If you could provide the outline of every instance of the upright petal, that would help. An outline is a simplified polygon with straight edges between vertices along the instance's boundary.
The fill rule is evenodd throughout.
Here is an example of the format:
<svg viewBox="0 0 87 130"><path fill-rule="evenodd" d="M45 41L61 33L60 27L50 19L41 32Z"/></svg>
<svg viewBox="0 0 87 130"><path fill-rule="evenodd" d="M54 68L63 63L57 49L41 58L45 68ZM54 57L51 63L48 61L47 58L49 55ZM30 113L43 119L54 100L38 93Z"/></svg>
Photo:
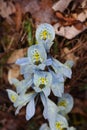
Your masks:
<svg viewBox="0 0 87 130"><path fill-rule="evenodd" d="M37 44L35 45L31 45L33 46L29 47L28 52L28 56L31 63L32 64L37 65L37 67L40 63L41 64L46 61L47 57L47 55L44 47L43 44Z"/></svg>
<svg viewBox="0 0 87 130"><path fill-rule="evenodd" d="M61 115L58 114L55 122L55 127L51 129L54 130L62 130L64 128L68 128L68 123L66 119L66 118Z"/></svg>
<svg viewBox="0 0 87 130"><path fill-rule="evenodd" d="M65 93L62 95L63 96L58 99L58 106L60 110L59 112L64 115L68 113L72 110L74 102L72 96L70 94L66 93ZM62 110L62 108L63 108L63 109Z"/></svg>
<svg viewBox="0 0 87 130"><path fill-rule="evenodd" d="M54 29L50 24L44 23L40 25L39 25L36 31L36 38L37 42L41 44L41 43L44 44L44 45L47 51L48 49L48 52L53 43L52 41L53 41L55 37L55 33Z"/></svg>

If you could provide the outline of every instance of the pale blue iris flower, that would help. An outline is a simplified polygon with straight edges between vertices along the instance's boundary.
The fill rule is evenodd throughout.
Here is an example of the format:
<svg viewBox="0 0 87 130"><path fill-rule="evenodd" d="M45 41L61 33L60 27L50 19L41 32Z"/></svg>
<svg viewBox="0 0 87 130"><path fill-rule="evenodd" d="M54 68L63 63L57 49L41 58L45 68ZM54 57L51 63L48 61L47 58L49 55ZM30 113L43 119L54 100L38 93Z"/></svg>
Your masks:
<svg viewBox="0 0 87 130"><path fill-rule="evenodd" d="M43 114L44 118L48 120L49 124L50 127L47 126L47 124L45 124L39 129L42 130L63 130L63 128L66 128L68 130L75 130L75 128L73 127L69 127L67 120L61 113L59 115L59 110L57 105L51 100L50 99L45 97L44 94L41 93L41 98L44 108Z"/></svg>
<svg viewBox="0 0 87 130"><path fill-rule="evenodd" d="M46 50L49 51L53 43L53 41L55 37L55 31L53 27L49 24L45 23L44 23L40 25L39 25L36 31L36 37L37 43L42 44L44 44Z"/></svg>
<svg viewBox="0 0 87 130"><path fill-rule="evenodd" d="M43 115L46 120L47 118L49 122L55 122L56 115L58 111L58 107L57 106L53 101L48 98L47 98L42 94L41 93L41 98L44 108Z"/></svg>
<svg viewBox="0 0 87 130"><path fill-rule="evenodd" d="M58 111L58 107L57 106L53 101L48 98L47 98L42 94L41 93L41 98L44 108L43 114L44 118L48 120L48 121L52 128L54 126L54 122L55 122Z"/></svg>
<svg viewBox="0 0 87 130"><path fill-rule="evenodd" d="M33 89L37 92L39 92L43 91L45 95L45 96L49 96L50 95L52 80L52 74L51 76L50 72L42 71L36 71L34 74L34 78L33 83L34 81L34 85Z"/></svg>
<svg viewBox="0 0 87 130"><path fill-rule="evenodd" d="M64 128L68 129L69 127L68 128L68 123L65 117L59 114L56 114L56 116L55 121L50 120L52 121L50 122L49 120L49 128L48 125L46 123L41 126L39 130L63 130ZM53 118L52 116L51 118ZM72 130L74 130L73 128Z"/></svg>
<svg viewBox="0 0 87 130"><path fill-rule="evenodd" d="M49 98L45 96L44 92L41 91L39 94L43 105L44 107L43 115L46 120L47 118L50 123L51 119L53 120L51 121L55 121L56 115L58 111L58 109L57 105L54 105L56 104L49 99L47 99ZM28 120L32 119L31 118L35 113L35 109L36 103L34 99L36 97L32 98L32 99L29 103L26 108L26 119ZM37 100L38 98L38 94L37 92L35 96L37 96Z"/></svg>
<svg viewBox="0 0 87 130"><path fill-rule="evenodd" d="M50 128L52 129L50 130L62 130L62 128L67 128L68 126L68 124L66 118L59 114L57 114L58 112L58 108L56 104L52 101L50 99L46 99L48 100L44 102L46 103L42 103L44 104L44 114L43 112L44 117L48 120Z"/></svg>
<svg viewBox="0 0 87 130"><path fill-rule="evenodd" d="M45 67L47 62L47 55L44 47L43 44L36 44L38 45L33 45L28 48L28 57L21 58L16 61L16 64L20 65L20 70L22 75L23 73L26 78L28 74L29 77L29 73L31 76L32 72L33 74L35 69L39 69L44 70Z"/></svg>
<svg viewBox="0 0 87 130"><path fill-rule="evenodd" d="M66 93L65 93L61 96L63 97L58 98L58 107L59 113L63 114L61 115L66 115L67 114L72 110L73 106L74 103L73 98L70 94Z"/></svg>
<svg viewBox="0 0 87 130"><path fill-rule="evenodd" d="M39 129L42 130L63 130L64 128L68 130L76 130L72 127L69 127L66 119L64 116L71 111L71 110L73 106L73 100L72 96L66 93L65 95L64 92L64 83L66 79L67 78L71 78L72 71L71 70L72 65L73 67L73 63L72 61L68 61L64 64L53 58L48 54L51 47L53 43L53 41L55 37L55 33L54 28L50 25L46 23L44 23L39 26L36 31L36 39L38 44L34 45L33 45L28 48L27 57L21 58L16 61L16 64L20 65L20 73L23 75L24 79L20 81L16 79L11 79L11 84L12 84L16 87L16 91L18 92L14 92L13 90L7 89L8 96L11 101L16 109L15 115L16 114L18 114L21 108L25 106L26 104L26 120L30 120L34 115L37 102L38 96L40 97L44 108L43 113L44 118L47 119L50 127L47 126L47 124L45 124ZM53 95L59 97L58 103L57 105L51 100L48 97L50 94L52 90ZM33 91L29 93L29 90Z"/></svg>
<svg viewBox="0 0 87 130"><path fill-rule="evenodd" d="M54 126L50 126L51 130L63 130L64 128L68 128L68 123L65 117L59 114L58 114L56 118L56 120L54 124Z"/></svg>
<svg viewBox="0 0 87 130"><path fill-rule="evenodd" d="M15 114L18 114L21 108L23 107L28 103L29 103L35 98L36 94L36 93L33 92L28 94L21 94L19 95L15 92L13 90L7 89L8 96L11 101L13 104L16 109L17 107ZM32 113L30 113L31 118L32 117ZM30 108L32 111L32 106ZM27 116L27 113L26 114Z"/></svg>

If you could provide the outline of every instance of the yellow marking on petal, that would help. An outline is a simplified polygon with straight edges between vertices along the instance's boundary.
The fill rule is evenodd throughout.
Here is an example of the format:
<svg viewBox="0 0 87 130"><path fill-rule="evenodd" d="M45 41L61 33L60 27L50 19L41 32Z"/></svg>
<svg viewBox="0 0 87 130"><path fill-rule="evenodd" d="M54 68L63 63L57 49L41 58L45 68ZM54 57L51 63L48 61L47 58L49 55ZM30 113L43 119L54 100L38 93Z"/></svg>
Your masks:
<svg viewBox="0 0 87 130"><path fill-rule="evenodd" d="M37 61L39 61L40 57L40 55L38 51L36 49L33 55L33 58Z"/></svg>
<svg viewBox="0 0 87 130"><path fill-rule="evenodd" d="M13 95L11 95L11 99L14 103L16 101L17 97Z"/></svg>
<svg viewBox="0 0 87 130"><path fill-rule="evenodd" d="M45 30L41 32L40 35L41 39L46 40L49 34L47 30Z"/></svg>
<svg viewBox="0 0 87 130"><path fill-rule="evenodd" d="M40 80L41 85L42 84L46 84L47 83L47 79L45 77L41 77Z"/></svg>
<svg viewBox="0 0 87 130"><path fill-rule="evenodd" d="M58 106L61 106L66 107L67 105L66 101L64 100L60 101L58 104Z"/></svg>
<svg viewBox="0 0 87 130"><path fill-rule="evenodd" d="M43 58L41 58L41 56L39 52L37 51L39 50L34 49L36 50L33 50L32 58L33 62L35 65L39 65L43 60Z"/></svg>
<svg viewBox="0 0 87 130"><path fill-rule="evenodd" d="M39 87L39 88L43 89L46 85L48 81L47 78L43 77L41 77L38 79Z"/></svg>
<svg viewBox="0 0 87 130"><path fill-rule="evenodd" d="M60 125L63 125L59 122L56 122L55 126L56 128L56 130L58 129L59 130L63 130L62 126Z"/></svg>

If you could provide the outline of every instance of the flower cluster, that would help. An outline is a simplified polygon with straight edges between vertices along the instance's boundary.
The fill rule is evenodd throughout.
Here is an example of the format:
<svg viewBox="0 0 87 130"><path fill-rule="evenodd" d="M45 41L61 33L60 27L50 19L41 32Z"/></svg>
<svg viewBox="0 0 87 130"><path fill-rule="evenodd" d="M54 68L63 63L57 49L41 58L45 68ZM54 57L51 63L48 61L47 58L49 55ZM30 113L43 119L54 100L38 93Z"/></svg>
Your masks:
<svg viewBox="0 0 87 130"><path fill-rule="evenodd" d="M37 44L33 45L28 48L27 57L22 58L17 60L16 63L16 64L20 65L20 74L22 74L24 78L24 79L20 81L17 79L12 79L11 82L16 88L16 92L12 90L8 89L7 90L9 99L10 99L16 109L15 115L16 114L18 114L20 109L24 106L27 105L26 108L26 120L29 120L34 116L35 112L35 108L37 103L38 95L40 96L42 103L44 107L43 114L44 118L48 120L49 124L49 128L46 123L42 126L41 126L40 130L63 130L63 128L66 128L68 130L74 130L74 128L73 127L69 127L66 117L66 113L67 115L71 110L73 106L73 99L71 95L67 93L64 93L64 83L66 79L67 78L71 78L72 71L71 70L73 63L72 61L66 61L65 64L63 64L59 61L51 56L50 53L50 49L53 44L53 41L55 37L55 33L54 28L50 25L46 23L40 25L39 26L36 31L36 36ZM54 96L58 97L58 103L55 104L48 96L49 96L51 92L55 95Z"/></svg>

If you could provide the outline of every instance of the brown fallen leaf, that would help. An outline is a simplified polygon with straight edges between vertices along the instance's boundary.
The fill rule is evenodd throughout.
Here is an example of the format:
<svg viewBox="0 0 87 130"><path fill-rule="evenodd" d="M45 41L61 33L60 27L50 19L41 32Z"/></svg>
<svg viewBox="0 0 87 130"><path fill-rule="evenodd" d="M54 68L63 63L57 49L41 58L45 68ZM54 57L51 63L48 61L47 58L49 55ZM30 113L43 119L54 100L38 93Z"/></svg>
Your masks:
<svg viewBox="0 0 87 130"><path fill-rule="evenodd" d="M83 28L80 30L79 30L75 27L73 26L75 25L69 26L65 26L65 27L60 25L59 23L58 23L54 25L55 32L56 34L64 37L68 39L72 39L73 38L82 32L87 29L87 26L83 25Z"/></svg>
<svg viewBox="0 0 87 130"><path fill-rule="evenodd" d="M65 26L69 26L75 23L76 23L76 19L70 16L69 17L65 17L61 12L56 12L56 15L60 24Z"/></svg>
<svg viewBox="0 0 87 130"><path fill-rule="evenodd" d="M87 8L87 0L83 0L83 2L81 4L82 8Z"/></svg>
<svg viewBox="0 0 87 130"><path fill-rule="evenodd" d="M78 30L82 30L83 28L83 23L79 22L75 23L72 25Z"/></svg>
<svg viewBox="0 0 87 130"><path fill-rule="evenodd" d="M86 21L87 17L87 9L83 9L82 12L78 13L80 14L74 13L72 13L71 16L77 20L80 20L78 21L82 22Z"/></svg>
<svg viewBox="0 0 87 130"><path fill-rule="evenodd" d="M12 84L11 81L12 78L18 78L18 77L20 74L20 67L16 65L14 65L14 67L13 65L11 69L9 69L8 74L8 80L10 84Z"/></svg>
<svg viewBox="0 0 87 130"><path fill-rule="evenodd" d="M56 34L64 37L68 39L72 39L73 38L82 32L87 29L87 21L86 23L87 15L87 8L81 8L83 9L77 12L74 11L75 13L72 12L72 9L69 9L70 12L71 10L70 14L63 14L64 9L65 10L72 0L68 0L68 4L67 1L61 0L59 0L53 7L55 11L59 11L61 12L56 12L56 15L58 19L58 23L55 24L54 27ZM74 0L74 4L76 2L77 3L79 2L80 4L80 5L84 3L84 1L82 0L80 1L81 0L77 0L75 1ZM62 6L62 11L61 9ZM86 5L86 2L85 3Z"/></svg>
<svg viewBox="0 0 87 130"><path fill-rule="evenodd" d="M54 11L58 11L63 12L68 6L72 0L59 0L59 1L55 3L52 7Z"/></svg>
<svg viewBox="0 0 87 130"><path fill-rule="evenodd" d="M77 30L82 30L83 28L83 23L79 21L80 19L77 20L78 17L76 17L78 15L75 15L75 17L71 17L72 16L66 17L60 12L56 12L56 15L60 24L63 26L69 26L73 25ZM86 18L85 16L85 18L84 21ZM81 19L81 21L82 21L82 20Z"/></svg>
<svg viewBox="0 0 87 130"><path fill-rule="evenodd" d="M13 23L13 21L10 16L11 15L14 13L15 13L16 10L15 7L11 1L7 2L3 0L0 0L0 14L2 17L7 19L9 23Z"/></svg>
<svg viewBox="0 0 87 130"><path fill-rule="evenodd" d="M22 49L14 51L8 60L7 63L11 65L11 67L8 71L8 80L11 85L11 79L14 78L18 78L18 77L20 74L20 67L19 66L15 64L15 61L19 58L25 57L23 56L26 54L26 50L28 49L24 48L26 49Z"/></svg>

